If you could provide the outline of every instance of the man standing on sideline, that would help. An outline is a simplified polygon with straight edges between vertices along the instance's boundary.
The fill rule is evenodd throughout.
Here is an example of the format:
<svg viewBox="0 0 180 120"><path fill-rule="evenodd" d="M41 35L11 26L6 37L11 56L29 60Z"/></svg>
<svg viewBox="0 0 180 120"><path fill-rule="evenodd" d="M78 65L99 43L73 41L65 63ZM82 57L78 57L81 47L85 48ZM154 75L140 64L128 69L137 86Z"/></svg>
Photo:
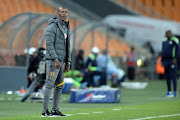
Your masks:
<svg viewBox="0 0 180 120"><path fill-rule="evenodd" d="M176 97L177 95L176 91L177 85L177 79L176 72L177 68L177 64L176 60L177 61L179 45L179 39L172 35L172 34L171 30L167 30L166 33L166 35L162 43L162 60L161 60L164 66L165 70L165 76L167 83L167 87L168 91L166 95L164 96L169 97L174 97L172 96ZM171 79L173 79L174 94L172 94L171 89Z"/></svg>
<svg viewBox="0 0 180 120"><path fill-rule="evenodd" d="M48 26L46 30L46 50L47 48L45 59L46 57L46 80L45 84L44 101L44 109L42 115L43 116L65 116L67 115L63 115L59 110L58 105L60 101L60 97L62 93L62 91L64 80L63 82L64 76L64 72L68 72L70 68L71 61L70 54L70 31L69 20L67 23L66 20L68 15L68 11L67 8L63 7L59 7L59 9L57 11L58 18L56 17L49 19L48 24ZM54 86L55 90L54 88L53 99L53 105L51 113L48 110L49 101L51 93L51 91Z"/></svg>

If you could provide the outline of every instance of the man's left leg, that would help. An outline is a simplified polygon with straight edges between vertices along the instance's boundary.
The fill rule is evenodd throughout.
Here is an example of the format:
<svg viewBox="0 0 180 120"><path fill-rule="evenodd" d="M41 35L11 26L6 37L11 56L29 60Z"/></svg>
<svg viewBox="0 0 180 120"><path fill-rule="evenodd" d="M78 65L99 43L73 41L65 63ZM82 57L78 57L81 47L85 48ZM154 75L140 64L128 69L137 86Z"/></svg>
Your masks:
<svg viewBox="0 0 180 120"><path fill-rule="evenodd" d="M106 72L102 71L95 71L94 70L93 75L100 75L100 85L106 85Z"/></svg>
<svg viewBox="0 0 180 120"><path fill-rule="evenodd" d="M172 67L170 72L173 82L174 93L174 97L178 96L177 95L176 91L177 89L177 75L176 74L177 70L177 66L175 65L174 65L176 67Z"/></svg>
<svg viewBox="0 0 180 120"><path fill-rule="evenodd" d="M53 98L53 104L52 111L51 112L53 116L65 116L67 115L63 115L59 110L58 105L60 101L60 99L62 92L64 81L64 77L65 63L63 62L61 62L61 68L57 79L55 85L54 93Z"/></svg>

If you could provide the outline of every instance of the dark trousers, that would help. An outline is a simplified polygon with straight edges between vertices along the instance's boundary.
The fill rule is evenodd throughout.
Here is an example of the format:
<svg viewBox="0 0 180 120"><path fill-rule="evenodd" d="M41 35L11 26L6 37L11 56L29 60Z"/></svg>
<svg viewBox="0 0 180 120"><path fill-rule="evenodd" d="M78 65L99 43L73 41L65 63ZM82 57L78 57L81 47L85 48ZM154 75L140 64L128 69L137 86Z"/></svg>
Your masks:
<svg viewBox="0 0 180 120"><path fill-rule="evenodd" d="M173 84L174 90L175 92L177 88L177 75L176 77L177 65L175 64L166 64L168 65L164 65L165 69L165 75L164 73L167 83L167 87L168 91L171 91L171 80L173 80Z"/></svg>
<svg viewBox="0 0 180 120"><path fill-rule="evenodd" d="M134 80L135 78L135 67L128 67L127 72L128 72L128 76L129 80Z"/></svg>
<svg viewBox="0 0 180 120"><path fill-rule="evenodd" d="M94 71L92 72L86 72L85 75L85 80L88 82L87 87L91 86L95 87L95 84L93 78L94 76L99 75L100 76L99 85L106 85L106 73L101 71Z"/></svg>

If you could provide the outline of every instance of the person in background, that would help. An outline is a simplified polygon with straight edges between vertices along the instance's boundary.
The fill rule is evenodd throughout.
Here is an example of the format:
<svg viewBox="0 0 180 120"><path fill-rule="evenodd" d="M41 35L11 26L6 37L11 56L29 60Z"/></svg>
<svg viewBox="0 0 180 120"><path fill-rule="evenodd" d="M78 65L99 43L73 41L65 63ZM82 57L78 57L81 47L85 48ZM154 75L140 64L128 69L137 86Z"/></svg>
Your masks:
<svg viewBox="0 0 180 120"><path fill-rule="evenodd" d="M146 48L151 54L153 59L155 56L155 52L153 47L150 41L148 41L144 44L144 48Z"/></svg>
<svg viewBox="0 0 180 120"><path fill-rule="evenodd" d="M23 98L22 97L21 102L25 102L27 98L31 95L31 93L35 91L36 93L38 90L38 89L42 88L43 84L44 85L45 78L46 80L45 69L45 50L44 48L40 48L39 47L37 56L33 58L30 64L28 69L29 77L30 78L32 79L32 84L28 87L27 92Z"/></svg>
<svg viewBox="0 0 180 120"><path fill-rule="evenodd" d="M37 55L38 52L36 48L32 47L29 49L29 64L27 73L27 77L28 83L27 87L28 89L31 84L33 80L30 76L30 73L33 72L32 67L36 65L33 65L33 60ZM27 53L27 50L25 50L25 53Z"/></svg>
<svg viewBox="0 0 180 120"><path fill-rule="evenodd" d="M127 75L130 81L131 80L135 80L135 73L136 69L135 71L136 67L137 55L136 55L134 47L131 47L131 49L130 53L127 54L126 64L127 66Z"/></svg>
<svg viewBox="0 0 180 120"><path fill-rule="evenodd" d="M116 66L111 57L111 56L108 55L107 50L103 50L101 54L98 55L97 59L98 67L108 75L108 78L112 80L112 87L116 87L121 85L119 84L122 82L124 82L125 76L125 75L124 71Z"/></svg>
<svg viewBox="0 0 180 120"><path fill-rule="evenodd" d="M176 93L177 87L177 78L176 74L177 68L177 62L179 47L179 41L177 37L173 36L171 30L167 30L165 34L165 37L162 43L162 61L161 59L163 66L164 64L165 72L165 76L167 83L167 92L165 96L168 97L176 97L177 95L177 91ZM171 78L173 81L174 93L172 93L171 88Z"/></svg>
<svg viewBox="0 0 180 120"><path fill-rule="evenodd" d="M84 56L84 51L81 49L80 49L77 56L76 55L75 62L75 70L77 70L83 72L85 69Z"/></svg>
<svg viewBox="0 0 180 120"><path fill-rule="evenodd" d="M87 87L91 87L89 86L95 87L94 77L95 75L99 75L100 77L100 81L99 79L100 84L98 85L106 85L106 73L103 71L99 70L98 66L97 65L97 58L99 51L100 51L98 47L93 47L91 50L91 52L88 57L85 65L86 69L85 70L85 79L88 83Z"/></svg>

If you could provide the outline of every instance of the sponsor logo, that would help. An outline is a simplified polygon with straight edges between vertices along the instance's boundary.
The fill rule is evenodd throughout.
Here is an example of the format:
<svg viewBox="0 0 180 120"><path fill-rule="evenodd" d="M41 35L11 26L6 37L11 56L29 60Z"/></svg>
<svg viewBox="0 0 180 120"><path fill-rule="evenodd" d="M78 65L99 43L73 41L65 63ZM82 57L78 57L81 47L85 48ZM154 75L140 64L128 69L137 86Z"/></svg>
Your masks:
<svg viewBox="0 0 180 120"><path fill-rule="evenodd" d="M102 100L106 98L106 95L93 95L92 93L92 100Z"/></svg>
<svg viewBox="0 0 180 120"><path fill-rule="evenodd" d="M106 97L106 95L96 95L92 93L89 93L85 95L87 96L78 102L87 102L91 100L94 101L98 101L96 100L100 101L105 99Z"/></svg>
<svg viewBox="0 0 180 120"><path fill-rule="evenodd" d="M54 76L54 72L51 72L50 75L53 76Z"/></svg>

